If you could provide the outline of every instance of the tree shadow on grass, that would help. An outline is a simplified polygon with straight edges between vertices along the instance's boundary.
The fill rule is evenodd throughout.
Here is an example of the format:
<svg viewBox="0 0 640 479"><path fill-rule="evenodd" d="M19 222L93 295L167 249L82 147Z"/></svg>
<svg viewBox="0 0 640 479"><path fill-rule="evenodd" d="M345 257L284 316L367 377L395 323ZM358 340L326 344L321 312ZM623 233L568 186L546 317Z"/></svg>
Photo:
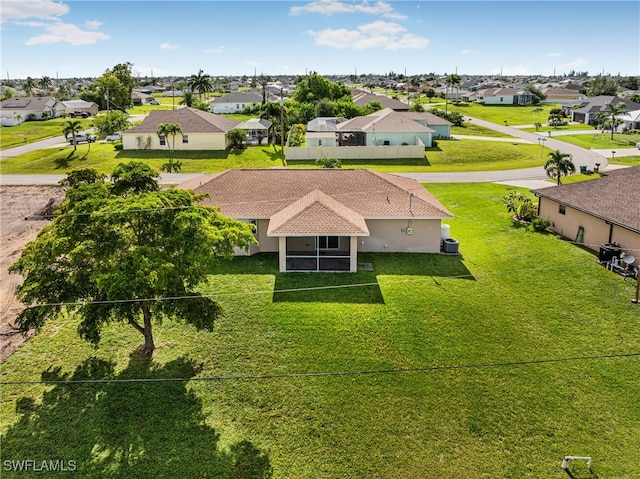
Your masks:
<svg viewBox="0 0 640 479"><path fill-rule="evenodd" d="M56 157L53 161L55 165L56 169L68 168L71 162L75 159L76 159L76 154L77 152L72 150L69 154L63 157Z"/></svg>
<svg viewBox="0 0 640 479"><path fill-rule="evenodd" d="M284 153L282 150L278 151L275 147L273 150L265 149L263 148L262 150L268 157L272 162L280 162L281 166L286 166L286 162L285 158Z"/></svg>
<svg viewBox="0 0 640 479"><path fill-rule="evenodd" d="M224 479L266 479L271 477L272 470L268 456L246 440L235 443L226 451L219 448L219 434L205 423L200 399L187 388L188 379L196 376L199 367L192 361L180 358L163 365L156 364L140 353L133 353L126 369L116 372L114 363L96 358L87 359L72 373L62 373L58 368L44 371L41 379L49 381L92 380L101 381L111 379L126 381L138 378L152 379L146 382L99 382L55 385L44 393L41 401L25 395L17 400L16 409L19 419L2 437L2 453L3 465L8 460L34 460L38 464L45 460L70 462L74 461L78 477L113 478L214 477ZM47 473L47 477L68 476L60 471ZM3 477L21 477L10 472L4 470ZM178 382L170 378L186 378Z"/></svg>

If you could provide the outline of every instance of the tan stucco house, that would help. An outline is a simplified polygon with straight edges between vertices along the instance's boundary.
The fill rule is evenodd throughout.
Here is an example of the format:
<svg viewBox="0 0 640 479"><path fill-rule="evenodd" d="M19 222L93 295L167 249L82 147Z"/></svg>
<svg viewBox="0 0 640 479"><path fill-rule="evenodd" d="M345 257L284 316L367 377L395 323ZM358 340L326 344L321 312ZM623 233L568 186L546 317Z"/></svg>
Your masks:
<svg viewBox="0 0 640 479"><path fill-rule="evenodd" d="M539 216L551 222L551 227L554 231L595 251L599 251L602 244L618 244L622 251L632 255L636 258L635 265L640 264L640 166L611 171L599 179L533 190L534 194L539 197Z"/></svg>
<svg viewBox="0 0 640 479"><path fill-rule="evenodd" d="M177 135L175 142L175 150L225 150L228 146L227 133L241 123L233 119L191 108L186 107L173 110L154 110L138 125L122 133L123 150L140 150L144 149L155 150L166 150L168 139L159 137L156 132L160 123L179 123L183 135Z"/></svg>
<svg viewBox="0 0 640 479"><path fill-rule="evenodd" d="M279 252L279 271L357 271L357 252L398 252L439 253L441 248L442 220L452 218L452 214L417 181L393 175L362 169L298 169L275 168L271 169L236 169L196 178L179 186L207 196L203 204L218 206L223 214L256 225L255 234L259 244L251 247L248 254L263 252ZM239 250L236 254L247 254Z"/></svg>

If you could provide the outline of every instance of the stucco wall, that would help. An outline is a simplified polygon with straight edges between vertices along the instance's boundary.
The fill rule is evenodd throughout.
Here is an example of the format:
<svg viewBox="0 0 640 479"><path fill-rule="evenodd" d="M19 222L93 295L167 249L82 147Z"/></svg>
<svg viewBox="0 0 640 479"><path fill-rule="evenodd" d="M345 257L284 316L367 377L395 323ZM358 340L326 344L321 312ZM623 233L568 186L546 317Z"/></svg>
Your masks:
<svg viewBox="0 0 640 479"><path fill-rule="evenodd" d="M405 252L428 253L439 253L441 244L441 223L440 219L426 220L365 220L371 236L358 238L358 252ZM406 234L406 227L411 227L412 234Z"/></svg>
<svg viewBox="0 0 640 479"><path fill-rule="evenodd" d="M175 151L200 150L224 150L226 147L226 135L222 133L215 134L197 133L187 133L188 139L188 143L183 143L182 136L177 135L175 139ZM138 134L132 133L124 133L122 141L124 150L134 150L143 149L168 151L167 145L160 145L159 135L147 133ZM137 137L141 137L142 146L138 146ZM149 148L145 148L147 142L147 138L151 138ZM167 138L167 142L172 143L171 138Z"/></svg>
<svg viewBox="0 0 640 479"><path fill-rule="evenodd" d="M387 146L407 146L416 144L416 137L420 139L425 146L430 147L432 143L432 134L426 132L422 133L408 132L376 132L375 133L367 132L366 139L366 146L382 146L384 142L388 142Z"/></svg>
<svg viewBox="0 0 640 479"><path fill-rule="evenodd" d="M629 230L613 225L609 225L603 220L566 206L564 215L559 212L559 203L546 198L540 197L540 205L539 216L551 222L551 230L575 242L580 226L584 227L584 246L594 251L599 251L600 245L611 242L619 244L623 249L638 250L632 253L636 258L636 264L640 264L640 235Z"/></svg>

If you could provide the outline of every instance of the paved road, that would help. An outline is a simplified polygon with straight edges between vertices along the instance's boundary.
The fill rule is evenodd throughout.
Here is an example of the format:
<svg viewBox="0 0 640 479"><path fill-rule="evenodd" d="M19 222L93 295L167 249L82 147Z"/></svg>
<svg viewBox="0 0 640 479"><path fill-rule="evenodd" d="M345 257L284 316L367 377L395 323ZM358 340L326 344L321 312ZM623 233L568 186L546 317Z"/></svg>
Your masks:
<svg viewBox="0 0 640 479"><path fill-rule="evenodd" d="M584 166L593 171L597 162L601 168L608 166L608 159L594 150L590 150L561 141L553 139L554 131L549 138L548 133L533 133L522 131L517 128L501 125L483 120L469 117L465 117L465 120L484 127L509 135L526 140L534 144L544 143L544 146L552 149L571 154L573 158L573 162L577 170L580 166Z"/></svg>
<svg viewBox="0 0 640 479"><path fill-rule="evenodd" d="M425 183L450 182L495 182L535 188L550 185L544 181L547 177L543 167L522 169L478 172L409 173L396 173L401 176L412 178ZM606 156L611 156L611 150L589 150L557 140L553 139L554 131L551 138L542 134L521 131L517 128L497 124L475 118L465 117L466 120L485 127L519 138L518 142L541 143L544 138L544 146L571 154L577 169L584 164L589 169L593 170L597 162L602 170L607 169L608 161ZM0 185L56 185L65 175L0 175ZM66 145L65 138L61 136L6 150L0 152L0 159L19 155L30 151ZM184 181L200 176L200 174L161 174L161 184L178 184ZM627 156L636 155L640 153L636 148L616 150L615 156ZM513 139L483 137L487 141L506 141L513 142Z"/></svg>

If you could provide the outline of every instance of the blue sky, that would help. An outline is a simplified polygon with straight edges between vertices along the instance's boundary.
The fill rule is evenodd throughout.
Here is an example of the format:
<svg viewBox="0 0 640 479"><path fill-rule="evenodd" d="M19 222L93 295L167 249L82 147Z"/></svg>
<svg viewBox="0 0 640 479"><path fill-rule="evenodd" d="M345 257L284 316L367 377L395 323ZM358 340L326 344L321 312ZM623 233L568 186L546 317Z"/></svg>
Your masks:
<svg viewBox="0 0 640 479"><path fill-rule="evenodd" d="M498 74L546 75L567 73L572 70L617 75L640 75L640 1L505 1L376 1L372 0L252 1L85 0L79 1L49 0L1 0L1 78L77 77L98 76L119 62L132 62L135 75L176 76L192 75L202 68L209 75L299 74L314 70L322 74L381 73L396 72L411 75L423 73Z"/></svg>

